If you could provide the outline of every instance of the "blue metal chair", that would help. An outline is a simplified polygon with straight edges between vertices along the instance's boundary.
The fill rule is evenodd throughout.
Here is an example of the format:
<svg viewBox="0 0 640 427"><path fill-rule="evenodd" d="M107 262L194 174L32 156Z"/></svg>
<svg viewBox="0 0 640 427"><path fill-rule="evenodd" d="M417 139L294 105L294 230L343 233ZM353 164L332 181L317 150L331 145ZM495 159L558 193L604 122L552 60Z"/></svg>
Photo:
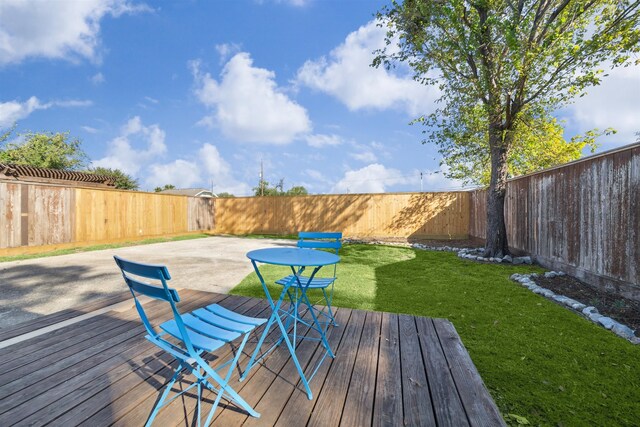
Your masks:
<svg viewBox="0 0 640 427"><path fill-rule="evenodd" d="M299 290L300 286L307 286L307 290L317 289L321 290L327 307L327 313L321 311L317 312L328 319L327 325L331 324L337 326L332 310L331 306L334 290L334 283L336 279L337 265L334 265L333 271L333 275L328 277L320 277L314 276L309 284L309 277L299 274L295 275L289 275L274 282L279 285L284 286L293 280L293 284L288 292L288 296L292 304L290 310L296 310L300 302L300 294ZM320 249L329 249L335 251L337 256L342 246L341 240L342 236L342 232L299 232L298 237L297 246L301 248ZM330 289L329 293L326 292L329 287Z"/></svg>
<svg viewBox="0 0 640 427"><path fill-rule="evenodd" d="M253 318L235 313L217 304L213 304L184 315L179 314L176 304L180 299L176 290L168 287L167 282L171 278L166 266L137 263L113 256L134 298L136 308L147 331L146 339L176 358L179 363L172 378L170 379L147 420L146 426L150 426L160 409L193 388L197 387L197 419L200 426L200 404L203 386L218 394L204 424L206 426L210 423L222 397L236 404L254 417L260 416L228 383L231 376L251 332L257 327L265 323L266 319ZM174 317L160 325L161 332L156 331L150 323L143 307L139 300L138 295L143 295L169 303ZM214 369L202 357L205 352L212 352L242 336L243 338L232 359ZM190 373L195 376L196 381L170 399L166 400L175 382ZM156 284L144 283L133 276L154 280ZM218 372L228 365L226 374Z"/></svg>

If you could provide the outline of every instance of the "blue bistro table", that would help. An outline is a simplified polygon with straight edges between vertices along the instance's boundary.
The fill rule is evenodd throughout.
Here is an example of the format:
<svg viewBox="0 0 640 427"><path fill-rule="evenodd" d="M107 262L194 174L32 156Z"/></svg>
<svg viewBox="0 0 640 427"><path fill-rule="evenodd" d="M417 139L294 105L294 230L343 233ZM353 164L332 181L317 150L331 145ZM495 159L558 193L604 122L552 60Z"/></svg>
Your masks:
<svg viewBox="0 0 640 427"><path fill-rule="evenodd" d="M307 288L318 271L324 266L337 264L340 260L339 256L331 253L305 248L284 248L280 247L262 249L251 251L247 254L263 287L267 299L272 309L272 313L247 366L241 378L245 379L252 367L284 340L307 393L308 398L312 400L312 393L308 383L311 379L326 356L335 357L326 338L325 330L316 316L315 311L307 296ZM297 322L303 323L318 333L321 343L325 349L325 355L321 358L313 372L307 380L295 352L297 339L319 339L303 336L296 337ZM285 266L290 267L293 274L291 280L284 285L278 299L275 303L271 297L264 279L258 267L258 263ZM278 325L282 336L273 346L257 357L267 335L274 322ZM293 307L284 311L281 306L291 287L296 284L300 291L299 297L292 301ZM305 322L299 315L298 301L306 305L312 318L312 323ZM307 268L313 269L308 277L302 276L303 271ZM293 340L289 335L288 330L291 326L293 322ZM286 317L286 326L281 319Z"/></svg>

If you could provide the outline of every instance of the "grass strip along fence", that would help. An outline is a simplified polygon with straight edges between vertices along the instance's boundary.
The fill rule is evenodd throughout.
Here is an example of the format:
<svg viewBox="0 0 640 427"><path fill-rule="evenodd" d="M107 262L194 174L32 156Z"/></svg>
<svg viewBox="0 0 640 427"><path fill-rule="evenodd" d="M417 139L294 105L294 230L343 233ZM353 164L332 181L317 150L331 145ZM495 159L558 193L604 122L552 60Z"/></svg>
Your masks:
<svg viewBox="0 0 640 427"><path fill-rule="evenodd" d="M460 259L453 253L425 251L390 246L346 245L341 252L334 301L336 306L450 319L455 326L481 375L507 422L514 425L526 422L535 425L583 426L587 425L632 426L640 419L640 346L635 346L558 305L511 282L508 277L514 273L541 272L539 267L483 264ZM232 290L232 294L264 298L264 292L253 272ZM283 269L273 266L263 266L265 278L269 284L283 275ZM280 288L274 285L270 289L275 298Z"/></svg>

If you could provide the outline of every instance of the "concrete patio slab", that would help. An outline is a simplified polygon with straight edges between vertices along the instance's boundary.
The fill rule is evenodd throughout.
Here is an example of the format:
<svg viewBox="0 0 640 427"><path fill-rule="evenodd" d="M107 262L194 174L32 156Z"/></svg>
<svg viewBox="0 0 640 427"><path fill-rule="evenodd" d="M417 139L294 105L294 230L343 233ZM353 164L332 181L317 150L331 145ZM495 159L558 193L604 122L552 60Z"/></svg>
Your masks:
<svg viewBox="0 0 640 427"><path fill-rule="evenodd" d="M211 237L205 238L110 249L44 258L0 263L0 328L8 327L15 324L86 303L94 299L114 295L127 289L113 260L113 254L141 262L167 265L173 278L170 284L177 288L187 288L210 292L226 293L253 270L249 260L245 257L246 252L254 249L273 246L291 246L296 243L291 240L261 239L250 239L227 237Z"/></svg>

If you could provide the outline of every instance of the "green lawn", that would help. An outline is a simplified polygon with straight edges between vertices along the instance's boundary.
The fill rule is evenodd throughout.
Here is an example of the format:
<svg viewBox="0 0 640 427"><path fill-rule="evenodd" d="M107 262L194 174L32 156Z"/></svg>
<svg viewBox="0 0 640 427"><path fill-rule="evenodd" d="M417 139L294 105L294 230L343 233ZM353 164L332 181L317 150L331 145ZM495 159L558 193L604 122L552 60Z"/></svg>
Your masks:
<svg viewBox="0 0 640 427"><path fill-rule="evenodd" d="M516 424L516 417L509 414L525 417L533 425L574 426L595 425L599 426L640 425L640 346L635 346L560 306L532 293L509 280L510 274L540 271L537 267L482 264L458 258L454 253L423 251L388 246L346 245L341 251L342 261L339 265L334 301L335 306L445 318L453 322L491 394L509 423ZM265 297L255 274L250 274L230 293L248 296ZM282 267L264 266L265 278L270 282L287 273ZM271 293L276 297L279 289L274 286Z"/></svg>

